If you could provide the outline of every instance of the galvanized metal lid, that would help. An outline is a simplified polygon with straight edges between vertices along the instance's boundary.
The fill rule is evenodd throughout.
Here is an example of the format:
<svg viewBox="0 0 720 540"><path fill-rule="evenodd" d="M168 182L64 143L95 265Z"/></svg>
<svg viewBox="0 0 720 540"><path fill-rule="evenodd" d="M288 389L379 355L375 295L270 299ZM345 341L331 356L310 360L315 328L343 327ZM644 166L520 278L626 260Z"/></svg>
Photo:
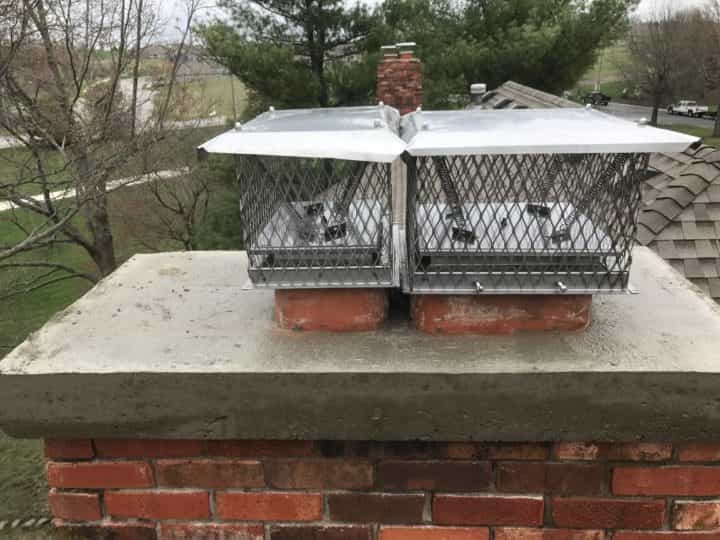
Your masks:
<svg viewBox="0 0 720 540"><path fill-rule="evenodd" d="M682 152L700 139L684 134L650 127L640 121L636 123L624 120L590 109L552 109L502 110L420 111L403 116L401 124L402 139L408 144L406 149L412 156L435 155L543 154L642 153L667 152Z"/></svg>
<svg viewBox="0 0 720 540"><path fill-rule="evenodd" d="M212 139L199 147L200 153L278 156L305 158L327 158L359 161L392 162L404 152L406 144L398 137L400 117L396 109L381 104L373 106L315 109L269 110L250 121Z"/></svg>

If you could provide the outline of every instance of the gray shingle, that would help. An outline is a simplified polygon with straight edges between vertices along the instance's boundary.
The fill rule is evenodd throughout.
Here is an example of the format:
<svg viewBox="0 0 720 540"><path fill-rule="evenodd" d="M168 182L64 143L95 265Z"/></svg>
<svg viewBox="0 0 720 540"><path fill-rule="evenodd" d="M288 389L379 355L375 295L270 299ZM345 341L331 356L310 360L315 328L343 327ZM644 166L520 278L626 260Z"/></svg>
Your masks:
<svg viewBox="0 0 720 540"><path fill-rule="evenodd" d="M716 182L709 186L705 193L706 193L709 199L708 202L720 202L720 184Z"/></svg>
<svg viewBox="0 0 720 540"><path fill-rule="evenodd" d="M690 240L699 239L699 229L698 224L694 221L683 221L681 225L684 237L686 239Z"/></svg>
<svg viewBox="0 0 720 540"><path fill-rule="evenodd" d="M716 164L720 163L720 150L716 149L713 152L703 156L703 160L704 158L707 162Z"/></svg>
<svg viewBox="0 0 720 540"><path fill-rule="evenodd" d="M690 205L686 208L675 217L675 220L683 222L687 221L689 222L693 222L697 221L696 216L694 210L694 205Z"/></svg>
<svg viewBox="0 0 720 540"><path fill-rule="evenodd" d="M711 298L712 297L717 300L720 299L720 278L713 278L708 280Z"/></svg>
<svg viewBox="0 0 720 540"><path fill-rule="evenodd" d="M720 251L718 248L718 242L715 240L694 240L694 246L695 252L699 258L713 258L720 257Z"/></svg>
<svg viewBox="0 0 720 540"><path fill-rule="evenodd" d="M705 205L711 220L716 221L720 221L720 203L709 203Z"/></svg>
<svg viewBox="0 0 720 540"><path fill-rule="evenodd" d="M692 236L686 236L686 239L690 239L699 240L703 239L712 240L718 238L718 234L715 227L716 223L714 222L695 222L695 231Z"/></svg>
<svg viewBox="0 0 720 540"><path fill-rule="evenodd" d="M685 239L685 237L680 223L670 222L667 226L662 229L657 235L657 240L681 240Z"/></svg>
<svg viewBox="0 0 720 540"><path fill-rule="evenodd" d="M704 221L713 221L709 214L706 203L699 203L693 204L690 208L695 220L699 222Z"/></svg>
<svg viewBox="0 0 720 540"><path fill-rule="evenodd" d="M638 227L636 235L636 239L640 245L647 245L651 243L655 237L655 233L645 226L644 224L640 223Z"/></svg>
<svg viewBox="0 0 720 540"><path fill-rule="evenodd" d="M697 287L703 291L706 295L710 296L710 289L709 284L707 279L701 279L703 278L699 279L690 279L691 282Z"/></svg>
<svg viewBox="0 0 720 540"><path fill-rule="evenodd" d="M679 254L675 246L675 242L668 240L666 241L659 241L655 243L655 249L659 255L663 258L667 259L676 258L680 258Z"/></svg>
<svg viewBox="0 0 720 540"><path fill-rule="evenodd" d="M641 224L651 231L656 234L660 233L668 224L670 221L661 214L653 210L646 210L641 212L639 220Z"/></svg>
<svg viewBox="0 0 720 540"><path fill-rule="evenodd" d="M677 257L682 259L689 258L696 258L697 254L696 245L694 240L675 240L673 242L675 250Z"/></svg>
<svg viewBox="0 0 720 540"><path fill-rule="evenodd" d="M720 277L720 273L718 270L718 263L717 259L713 258L709 258L705 259L700 259L700 263L704 277L709 278L716 278Z"/></svg>
<svg viewBox="0 0 720 540"><path fill-rule="evenodd" d="M706 189L709 184L709 180L699 175L694 172L695 167L692 167L692 173L688 174L682 174L678 180L678 183L683 185L687 189L696 196ZM712 178L714 178L714 174Z"/></svg>
<svg viewBox="0 0 720 540"><path fill-rule="evenodd" d="M658 197L657 201L668 199L672 199L683 209L695 200L696 196L684 187L676 185L671 185Z"/></svg>
<svg viewBox="0 0 720 540"><path fill-rule="evenodd" d="M717 167L715 165L702 161L697 161L692 164L687 166L684 172L679 176L678 181L685 184L685 177L693 175L704 179L706 183L710 183L717 177L719 172Z"/></svg>
<svg viewBox="0 0 720 540"><path fill-rule="evenodd" d="M705 274L700 263L699 259L688 258L684 260L684 275L688 278L692 279L697 278L705 278Z"/></svg>
<svg viewBox="0 0 720 540"><path fill-rule="evenodd" d="M691 152L696 158L700 158L704 159L707 156L713 153L716 149L712 146L706 145L701 145Z"/></svg>

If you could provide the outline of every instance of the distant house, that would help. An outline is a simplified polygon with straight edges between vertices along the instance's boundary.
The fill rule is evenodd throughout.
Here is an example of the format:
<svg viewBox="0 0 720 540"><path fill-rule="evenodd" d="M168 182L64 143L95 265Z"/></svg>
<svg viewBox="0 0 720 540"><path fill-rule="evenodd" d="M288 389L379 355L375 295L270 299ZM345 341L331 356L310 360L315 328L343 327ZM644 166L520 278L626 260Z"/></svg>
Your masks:
<svg viewBox="0 0 720 540"><path fill-rule="evenodd" d="M653 249L680 273L717 302L720 302L720 149L708 146L700 146L679 154L652 154L650 161L650 168L642 187L643 199L636 238L639 243ZM509 109L527 108L580 107L574 102L510 81L484 95L479 106L486 108Z"/></svg>

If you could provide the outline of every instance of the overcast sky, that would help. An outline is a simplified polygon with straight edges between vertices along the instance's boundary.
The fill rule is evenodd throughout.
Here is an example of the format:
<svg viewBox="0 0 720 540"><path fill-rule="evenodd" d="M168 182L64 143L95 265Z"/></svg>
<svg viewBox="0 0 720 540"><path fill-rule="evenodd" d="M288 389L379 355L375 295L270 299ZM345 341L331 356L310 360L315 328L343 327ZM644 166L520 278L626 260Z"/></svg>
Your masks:
<svg viewBox="0 0 720 540"><path fill-rule="evenodd" d="M707 3L703 0L642 0L638 10L640 14L644 15L652 12L655 7L672 6L673 8L682 9L701 6Z"/></svg>

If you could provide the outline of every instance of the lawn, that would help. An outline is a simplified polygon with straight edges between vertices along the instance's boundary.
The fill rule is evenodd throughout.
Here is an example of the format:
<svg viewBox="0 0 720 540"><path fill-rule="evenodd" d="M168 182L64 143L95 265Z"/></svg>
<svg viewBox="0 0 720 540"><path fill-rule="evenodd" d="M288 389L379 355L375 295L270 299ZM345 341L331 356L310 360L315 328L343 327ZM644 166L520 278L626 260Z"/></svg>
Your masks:
<svg viewBox="0 0 720 540"><path fill-rule="evenodd" d="M237 110L237 116L240 117L247 105L247 90L240 80L230 75L223 76L219 75L185 82L180 82L171 103L171 120L191 120L213 116L224 116L230 118L234 118L233 101L233 90L235 94L235 106ZM163 98L162 87L155 97L155 103L156 109L160 105L159 101Z"/></svg>
<svg viewBox="0 0 720 540"><path fill-rule="evenodd" d="M0 200L3 200L3 184L19 185L19 192L26 195L34 195L42 192L42 186L38 181L37 167L30 151L23 147L0 149ZM186 164L188 153L177 150L179 144L191 151L199 144L218 133L218 127L181 130L167 132L165 139L157 144L153 151L153 170L174 169ZM58 151L49 149L43 153L43 164L48 173L48 179L52 189L64 189L72 175ZM126 162L110 178L124 178L142 174L144 165L142 156L138 156Z"/></svg>
<svg viewBox="0 0 720 540"><path fill-rule="evenodd" d="M5 182L19 185L18 191L23 194L32 195L40 192L41 188L36 180L37 174L37 167L30 151L23 147L0 149L0 200L4 191L2 187ZM69 176L59 152L52 150L43 151L43 163L48 173L48 180L50 184L61 184L67 180ZM17 180L22 177L22 182Z"/></svg>
<svg viewBox="0 0 720 540"><path fill-rule="evenodd" d="M623 77L623 68L629 61L629 54L626 46L624 42L619 42L608 47L599 52L597 60L593 67L582 77L582 84L594 86L595 82L602 84L621 80Z"/></svg>
<svg viewBox="0 0 720 540"><path fill-rule="evenodd" d="M41 442L10 439L0 432L0 521L47 516L46 499L47 489L44 473ZM50 317L82 296L92 286L88 281L76 278L67 280L48 287L2 301L0 313L0 358L34 331L40 328ZM146 185L120 190L110 195L109 206L118 260L123 261L136 253L156 249L179 249L178 245L163 239L157 230L153 231L153 218L157 216L157 210ZM218 128L195 130L191 136L175 138L166 142L156 157L168 166L177 165L176 156L194 156L193 148L200 142L218 133ZM53 260L93 273L93 265L86 252L73 245L59 245L40 253L35 253L32 258ZM12 243L22 237L20 231L7 219L8 215L0 212L0 243ZM27 272L6 272L0 272L0 288L27 278ZM50 538L49 533L37 532L0 532L0 538ZM28 213L18 214L24 226L31 226L38 218ZM17 171L5 170L13 174ZM147 235L140 239L139 234Z"/></svg>
<svg viewBox="0 0 720 540"><path fill-rule="evenodd" d="M688 134L694 136L703 138L703 143L712 146L720 147L720 138L712 137L713 129L712 123L707 126L701 126L685 125L676 124L672 125L663 125L659 127Z"/></svg>

